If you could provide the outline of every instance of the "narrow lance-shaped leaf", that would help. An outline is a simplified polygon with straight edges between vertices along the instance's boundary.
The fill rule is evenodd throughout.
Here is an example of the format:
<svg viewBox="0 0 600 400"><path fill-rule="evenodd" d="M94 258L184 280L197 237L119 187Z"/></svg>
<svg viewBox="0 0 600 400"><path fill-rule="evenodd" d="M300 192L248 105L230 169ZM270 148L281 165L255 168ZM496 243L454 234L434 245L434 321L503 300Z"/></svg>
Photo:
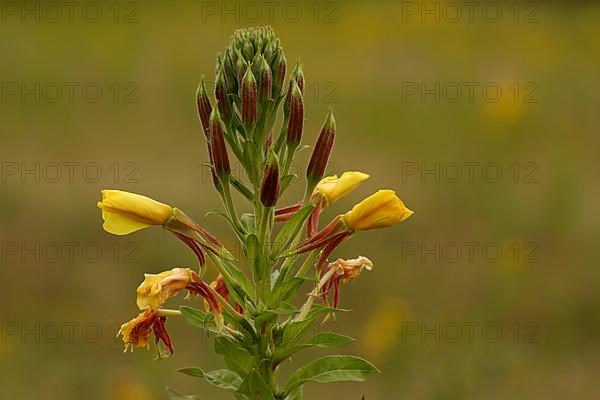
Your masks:
<svg viewBox="0 0 600 400"><path fill-rule="evenodd" d="M340 381L365 381L368 375L379 372L377 368L367 361L358 357L350 356L327 356L314 361L301 368L291 376L286 386L286 391L290 392L305 383L310 382L324 383Z"/></svg>

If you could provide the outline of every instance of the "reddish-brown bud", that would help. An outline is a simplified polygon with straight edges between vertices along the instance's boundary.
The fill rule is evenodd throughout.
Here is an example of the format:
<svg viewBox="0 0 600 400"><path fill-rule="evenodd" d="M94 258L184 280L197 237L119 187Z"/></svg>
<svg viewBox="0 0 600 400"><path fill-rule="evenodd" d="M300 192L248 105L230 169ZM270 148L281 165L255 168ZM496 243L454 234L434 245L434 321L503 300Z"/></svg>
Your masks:
<svg viewBox="0 0 600 400"><path fill-rule="evenodd" d="M261 56L261 64L259 72L259 79L260 97L261 101L268 100L272 99L273 83L273 75L271 69L265 59Z"/></svg>
<svg viewBox="0 0 600 400"><path fill-rule="evenodd" d="M232 114L231 107L227 93L227 86L224 73L224 69L220 68L218 73L217 73L215 85L215 96L218 105L219 111L225 121L228 121L231 117Z"/></svg>
<svg viewBox="0 0 600 400"><path fill-rule="evenodd" d="M322 128L314 148L312 154L307 170L307 179L314 185L323 177L334 142L336 126L332 111L329 110L326 120Z"/></svg>
<svg viewBox="0 0 600 400"><path fill-rule="evenodd" d="M274 153L271 151L265 167L263 179L260 191L260 199L262 204L266 207L274 207L278 201L280 189L279 172L279 168L277 159Z"/></svg>
<svg viewBox="0 0 600 400"><path fill-rule="evenodd" d="M242 120L247 126L255 123L257 119L257 83L250 67L248 67L242 81Z"/></svg>
<svg viewBox="0 0 600 400"><path fill-rule="evenodd" d="M302 68L300 62L298 61L292 73L292 77L296 82L302 93L303 95L305 84L305 80Z"/></svg>
<svg viewBox="0 0 600 400"><path fill-rule="evenodd" d="M292 80L291 85L291 89L289 109L289 115L287 135L287 142L289 147L294 149L297 147L301 140L304 124L304 108L303 97L300 89L295 80Z"/></svg>
<svg viewBox="0 0 600 400"><path fill-rule="evenodd" d="M210 139L213 167L216 174L220 179L229 175L231 171L224 136L224 125L222 121L217 107L215 107L212 112L210 118Z"/></svg>
<svg viewBox="0 0 600 400"><path fill-rule="evenodd" d="M276 56L272 65L273 75L273 92L275 96L278 96L282 90L285 78L287 71L287 61L284 54L282 50L279 50Z"/></svg>
<svg viewBox="0 0 600 400"><path fill-rule="evenodd" d="M204 133L208 140L209 130L209 121L212 110L212 106L205 87L204 76L201 80L196 92L196 97L197 109Z"/></svg>

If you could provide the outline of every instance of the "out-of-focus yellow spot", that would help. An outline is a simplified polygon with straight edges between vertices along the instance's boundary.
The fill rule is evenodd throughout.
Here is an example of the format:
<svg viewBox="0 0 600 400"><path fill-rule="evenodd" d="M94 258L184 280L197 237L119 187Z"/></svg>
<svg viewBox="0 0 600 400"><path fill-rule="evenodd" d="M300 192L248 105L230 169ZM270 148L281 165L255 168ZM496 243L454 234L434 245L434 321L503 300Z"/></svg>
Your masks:
<svg viewBox="0 0 600 400"><path fill-rule="evenodd" d="M398 297L391 297L384 300L375 310L372 314L363 330L361 341L364 350L370 358L375 360L380 359L388 352L395 347L395 345L399 340L402 324L410 319L412 313L410 305L403 299Z"/></svg>
<svg viewBox="0 0 600 400"><path fill-rule="evenodd" d="M111 398L111 400L154 400L154 398L146 387L138 383L132 383L121 383L116 386L114 392L114 397Z"/></svg>
<svg viewBox="0 0 600 400"><path fill-rule="evenodd" d="M521 120L528 107L536 102L538 98L537 87L534 83L525 83L517 81L506 80L495 82L493 85L489 84L481 92L483 104L483 108L482 112L485 118L495 122L514 124Z"/></svg>

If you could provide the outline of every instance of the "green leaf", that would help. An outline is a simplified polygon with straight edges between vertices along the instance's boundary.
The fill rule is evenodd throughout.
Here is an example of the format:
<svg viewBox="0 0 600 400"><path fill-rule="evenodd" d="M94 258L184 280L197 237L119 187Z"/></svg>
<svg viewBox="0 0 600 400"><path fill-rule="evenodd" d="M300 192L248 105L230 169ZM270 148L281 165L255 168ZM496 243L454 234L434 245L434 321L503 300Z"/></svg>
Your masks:
<svg viewBox="0 0 600 400"><path fill-rule="evenodd" d="M360 382L364 381L369 374L379 372L377 368L367 361L358 357L350 356L327 356L314 361L301 368L291 376L286 386L286 391L290 392L305 383L310 382L324 383L340 381L355 381Z"/></svg>
<svg viewBox="0 0 600 400"><path fill-rule="evenodd" d="M305 345L307 346L325 348L341 348L346 346L356 341L353 338L343 335L332 332L324 332L318 334L308 341Z"/></svg>
<svg viewBox="0 0 600 400"><path fill-rule="evenodd" d="M281 301L287 300L297 292L304 282L304 279L296 277L277 284L276 285L270 295L268 304L270 308L278 308Z"/></svg>
<svg viewBox="0 0 600 400"><path fill-rule="evenodd" d="M314 209L314 206L308 205L298 211L283 227L276 237L273 246L273 257L276 258L287 248L300 231L305 221Z"/></svg>
<svg viewBox="0 0 600 400"><path fill-rule="evenodd" d="M215 349L216 353L222 355L228 368L236 372L241 375L246 375L250 370L253 363L252 357L241 345L226 337L217 337L215 340Z"/></svg>
<svg viewBox="0 0 600 400"><path fill-rule="evenodd" d="M350 337L331 332L325 332L316 335L306 343L288 348L283 348L277 352L274 358L276 363L278 364L290 357L294 354L302 350L317 347L317 348L338 349L350 344L356 340Z"/></svg>
<svg viewBox="0 0 600 400"><path fill-rule="evenodd" d="M225 390L236 391L238 390L242 382L242 378L235 372L227 369L223 369L211 371L206 373L199 368L184 368L177 371L194 377L204 378L209 384Z"/></svg>
<svg viewBox="0 0 600 400"><path fill-rule="evenodd" d="M263 279L266 271L266 267L264 261L260 244L256 235L251 234L246 237L245 249L246 257L249 263L252 267L255 281L259 281Z"/></svg>
<svg viewBox="0 0 600 400"><path fill-rule="evenodd" d="M245 185L246 184L236 177L232 175L230 179L231 179L231 183L233 187L245 197L249 202L253 203L254 201L254 195L252 191Z"/></svg>
<svg viewBox="0 0 600 400"><path fill-rule="evenodd" d="M246 232L247 232L256 233L255 218L254 214L249 213L245 213L241 215L240 220Z"/></svg>
<svg viewBox="0 0 600 400"><path fill-rule="evenodd" d="M189 376L203 378L204 376L204 371L199 368L195 367L190 367L188 368L184 368L177 370L177 372L182 373Z"/></svg>
<svg viewBox="0 0 600 400"><path fill-rule="evenodd" d="M276 400L272 392L269 387L261 376L254 370L253 370L242 384L240 387L239 392L246 395L254 400Z"/></svg>
<svg viewBox="0 0 600 400"><path fill-rule="evenodd" d="M300 386L286 397L285 400L301 400L303 396L303 388L304 387Z"/></svg>
<svg viewBox="0 0 600 400"><path fill-rule="evenodd" d="M241 304L247 299L252 297L251 295L254 291L253 286L246 276L235 264L228 260L223 260L223 267L229 274L232 278L233 282L226 282L228 287L232 289L232 295L237 295L236 301ZM226 281L228 279L225 277Z"/></svg>
<svg viewBox="0 0 600 400"><path fill-rule="evenodd" d="M178 392L171 388L167 387L166 388L166 389L169 395L172 400L200 400L200 397L196 396L197 395L184 395Z"/></svg>
<svg viewBox="0 0 600 400"><path fill-rule="evenodd" d="M199 327L203 329L208 332L215 334L219 333L215 325L214 318L212 314L206 312L199 309L194 308L185 306L180 306L180 310L185 321L194 326Z"/></svg>

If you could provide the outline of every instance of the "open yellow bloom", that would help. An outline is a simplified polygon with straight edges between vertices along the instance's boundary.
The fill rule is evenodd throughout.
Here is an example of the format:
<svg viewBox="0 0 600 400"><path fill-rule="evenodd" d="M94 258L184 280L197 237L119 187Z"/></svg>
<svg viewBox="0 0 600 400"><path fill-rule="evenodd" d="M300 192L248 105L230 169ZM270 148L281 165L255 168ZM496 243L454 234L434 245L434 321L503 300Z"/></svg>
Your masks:
<svg viewBox="0 0 600 400"><path fill-rule="evenodd" d="M104 221L103 228L108 232L117 235L123 235L140 230L149 226L156 225L163 225L173 213L173 208L168 205L159 202L144 196L128 192L117 190L102 190L102 201L98 202L98 206L102 211L102 216Z"/></svg>
<svg viewBox="0 0 600 400"><path fill-rule="evenodd" d="M348 212L343 215L342 219L346 226L353 231L369 230L388 227L403 221L411 216L413 212L407 208L392 190L381 190L368 197L356 205Z"/></svg>
<svg viewBox="0 0 600 400"><path fill-rule="evenodd" d="M349 171L350 172L345 172L339 177L336 175L325 177L318 183L314 190L314 192L321 195L326 201L326 206L330 205L349 194L364 181L369 178L369 175L361 172Z"/></svg>
<svg viewBox="0 0 600 400"><path fill-rule="evenodd" d="M174 268L171 270L162 272L158 274L145 274L145 278L141 285L137 288L137 305L141 310L150 309L155 310L159 308L170 298L178 294L181 290L185 289L192 280L192 271L187 268Z"/></svg>
<svg viewBox="0 0 600 400"><path fill-rule="evenodd" d="M152 332L152 328L156 320L156 314L153 310L148 310L141 313L133 319L121 325L118 335L122 335L122 339L125 344L125 352L129 349L133 350L134 347L148 347L150 336Z"/></svg>

